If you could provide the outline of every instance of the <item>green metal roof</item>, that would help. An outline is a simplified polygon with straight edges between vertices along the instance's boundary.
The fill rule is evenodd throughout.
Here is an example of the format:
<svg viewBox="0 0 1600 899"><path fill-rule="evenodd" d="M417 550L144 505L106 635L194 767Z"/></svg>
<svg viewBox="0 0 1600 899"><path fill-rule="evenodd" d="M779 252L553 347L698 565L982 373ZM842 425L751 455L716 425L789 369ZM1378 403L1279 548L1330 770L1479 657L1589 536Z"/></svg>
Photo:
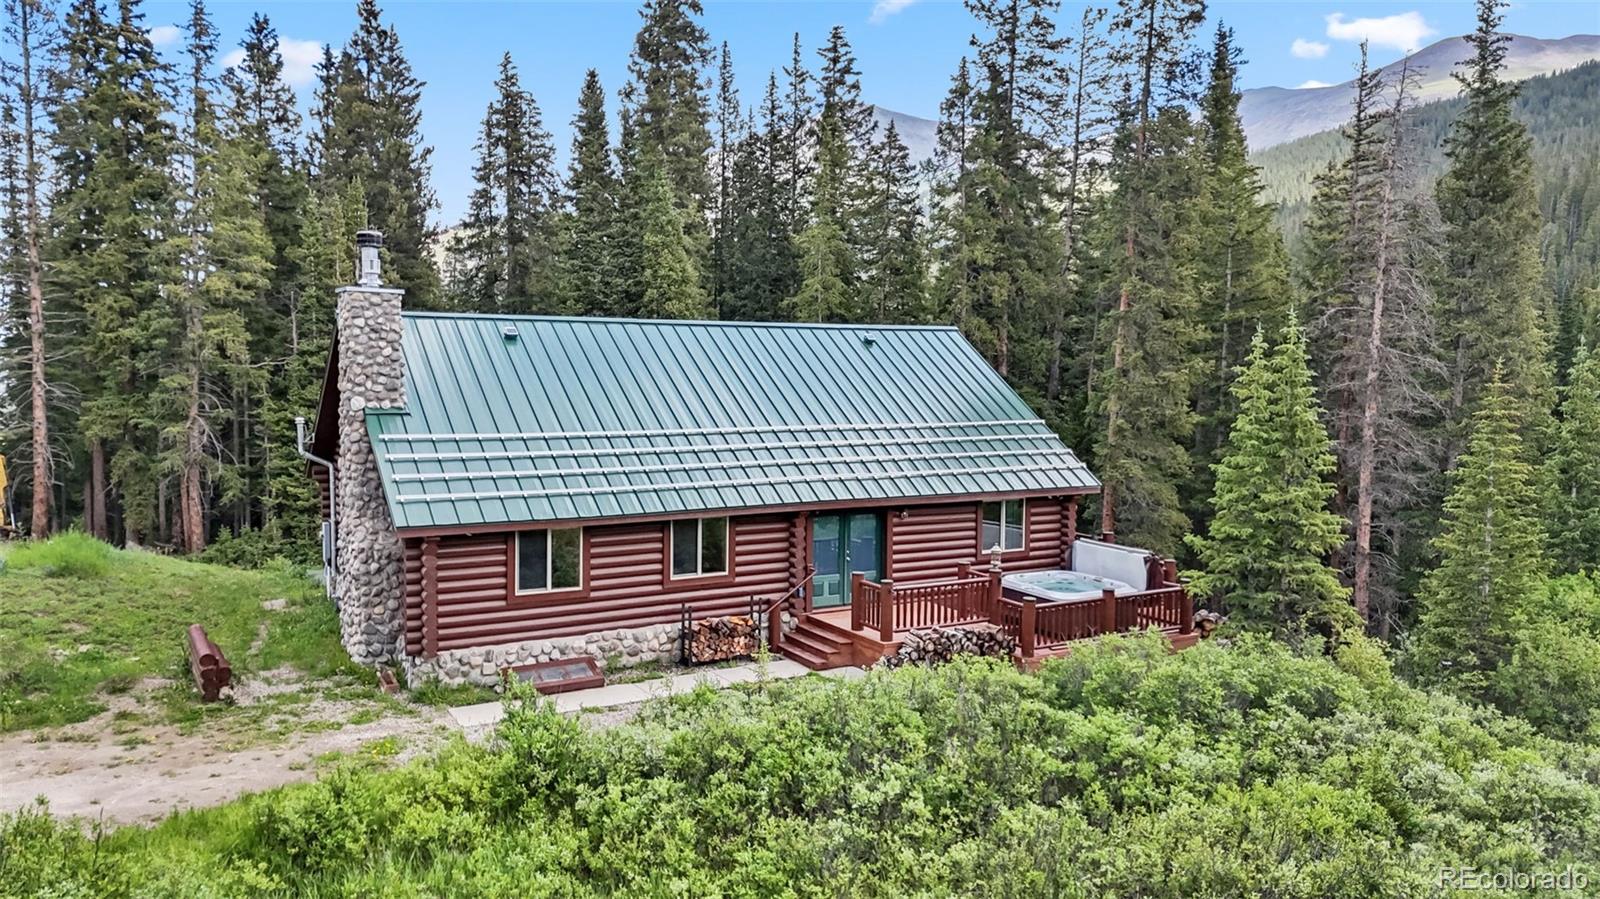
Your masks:
<svg viewBox="0 0 1600 899"><path fill-rule="evenodd" d="M402 410L368 410L367 421L388 501L398 529L440 528L916 498L1098 490L1099 482L953 328L667 321L407 313L402 320L407 406Z"/></svg>

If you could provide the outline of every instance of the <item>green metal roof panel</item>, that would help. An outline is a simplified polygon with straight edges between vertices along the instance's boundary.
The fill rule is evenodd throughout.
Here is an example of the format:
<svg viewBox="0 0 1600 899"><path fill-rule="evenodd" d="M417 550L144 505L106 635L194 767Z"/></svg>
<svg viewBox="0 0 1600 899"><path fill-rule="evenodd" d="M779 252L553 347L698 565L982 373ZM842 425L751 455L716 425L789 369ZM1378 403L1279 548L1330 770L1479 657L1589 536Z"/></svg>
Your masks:
<svg viewBox="0 0 1600 899"><path fill-rule="evenodd" d="M366 418L395 525L402 529L555 521L880 500L1099 489L1099 482L953 328L701 322L407 313L402 319L407 405L403 410L369 410Z"/></svg>

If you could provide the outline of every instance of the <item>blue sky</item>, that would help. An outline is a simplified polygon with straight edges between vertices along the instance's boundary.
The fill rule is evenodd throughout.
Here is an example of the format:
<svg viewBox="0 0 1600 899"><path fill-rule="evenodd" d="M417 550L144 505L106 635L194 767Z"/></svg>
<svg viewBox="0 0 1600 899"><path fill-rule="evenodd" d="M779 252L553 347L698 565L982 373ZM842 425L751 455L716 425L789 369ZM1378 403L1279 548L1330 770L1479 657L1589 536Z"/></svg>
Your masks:
<svg viewBox="0 0 1600 899"><path fill-rule="evenodd" d="M432 179L442 201L437 220L448 223L460 217L469 188L474 138L502 53L509 50L538 100L564 159L577 93L586 69L596 67L611 97L626 78L626 61L638 23L636 2L422 2L384 2L385 18L396 26L417 74L428 83L423 100L424 137L435 147ZM810 63L832 24L844 25L858 56L866 100L906 113L932 118L958 60L967 50L972 20L956 0L864 0L824 2L707 1L704 24L715 42L729 42L746 104L758 101L768 71L788 62L793 33L799 32ZM1218 0L1210 5L1211 23L1222 20L1234 28L1247 61L1242 75L1245 86L1295 86L1310 82L1336 83L1350 78L1360 36L1368 35L1378 64L1398 58L1407 49L1470 30L1474 16L1471 2L1245 2ZM254 11L265 11L284 39L289 71L308 96L311 71L322 43L342 44L355 25L355 0L304 2L214 2L211 10L226 47L234 46ZM1545 38L1600 31L1600 4L1590 0L1518 0L1506 15L1507 31ZM167 53L181 53L181 40L171 25L185 20L187 2L147 2L145 22ZM1074 19L1081 4L1064 4L1063 19Z"/></svg>

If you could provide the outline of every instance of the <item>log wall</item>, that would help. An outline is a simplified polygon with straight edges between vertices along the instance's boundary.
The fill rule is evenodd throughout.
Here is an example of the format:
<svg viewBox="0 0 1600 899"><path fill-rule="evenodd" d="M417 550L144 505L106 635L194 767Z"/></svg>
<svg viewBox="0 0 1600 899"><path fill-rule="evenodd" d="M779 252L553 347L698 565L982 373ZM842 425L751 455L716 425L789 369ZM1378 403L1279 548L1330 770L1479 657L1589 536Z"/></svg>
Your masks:
<svg viewBox="0 0 1600 899"><path fill-rule="evenodd" d="M776 598L802 576L810 551L809 513L732 517L732 575L698 581L668 578L667 522L594 526L585 529L586 563L582 596L543 599L525 594L509 600L510 558L507 534L467 535L407 539L405 555L405 648L408 655L430 656L441 651L679 622L682 604L690 605L696 617L744 614L751 596ZM966 503L910 507L887 511L888 574L899 584L953 577L960 562L986 562L978 551L980 504ZM1032 570L1058 567L1073 532L1068 498L1029 498L1025 549L1005 556L1006 570ZM437 602L424 603L425 583L436 585Z"/></svg>

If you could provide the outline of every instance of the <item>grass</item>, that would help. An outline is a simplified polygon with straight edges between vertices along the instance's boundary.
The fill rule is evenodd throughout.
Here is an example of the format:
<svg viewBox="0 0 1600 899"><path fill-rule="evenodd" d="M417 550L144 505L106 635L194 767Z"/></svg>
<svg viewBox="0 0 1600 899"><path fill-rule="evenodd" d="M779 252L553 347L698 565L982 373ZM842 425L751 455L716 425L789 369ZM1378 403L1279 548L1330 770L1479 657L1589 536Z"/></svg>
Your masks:
<svg viewBox="0 0 1600 899"><path fill-rule="evenodd" d="M313 677L370 680L370 674L355 668L339 643L336 612L317 586L288 565L244 571L141 552L118 550L80 534L65 534L41 543L0 546L0 677L0 732L66 725L88 719L105 710L109 699L154 676L175 681L164 704L174 716L199 721L228 711L220 706L201 707L192 701L183 637L189 624L200 623L229 658L236 684L258 672L288 665ZM273 599L287 600L283 611L265 611L261 603ZM265 624L263 642L255 653L249 652Z"/></svg>

